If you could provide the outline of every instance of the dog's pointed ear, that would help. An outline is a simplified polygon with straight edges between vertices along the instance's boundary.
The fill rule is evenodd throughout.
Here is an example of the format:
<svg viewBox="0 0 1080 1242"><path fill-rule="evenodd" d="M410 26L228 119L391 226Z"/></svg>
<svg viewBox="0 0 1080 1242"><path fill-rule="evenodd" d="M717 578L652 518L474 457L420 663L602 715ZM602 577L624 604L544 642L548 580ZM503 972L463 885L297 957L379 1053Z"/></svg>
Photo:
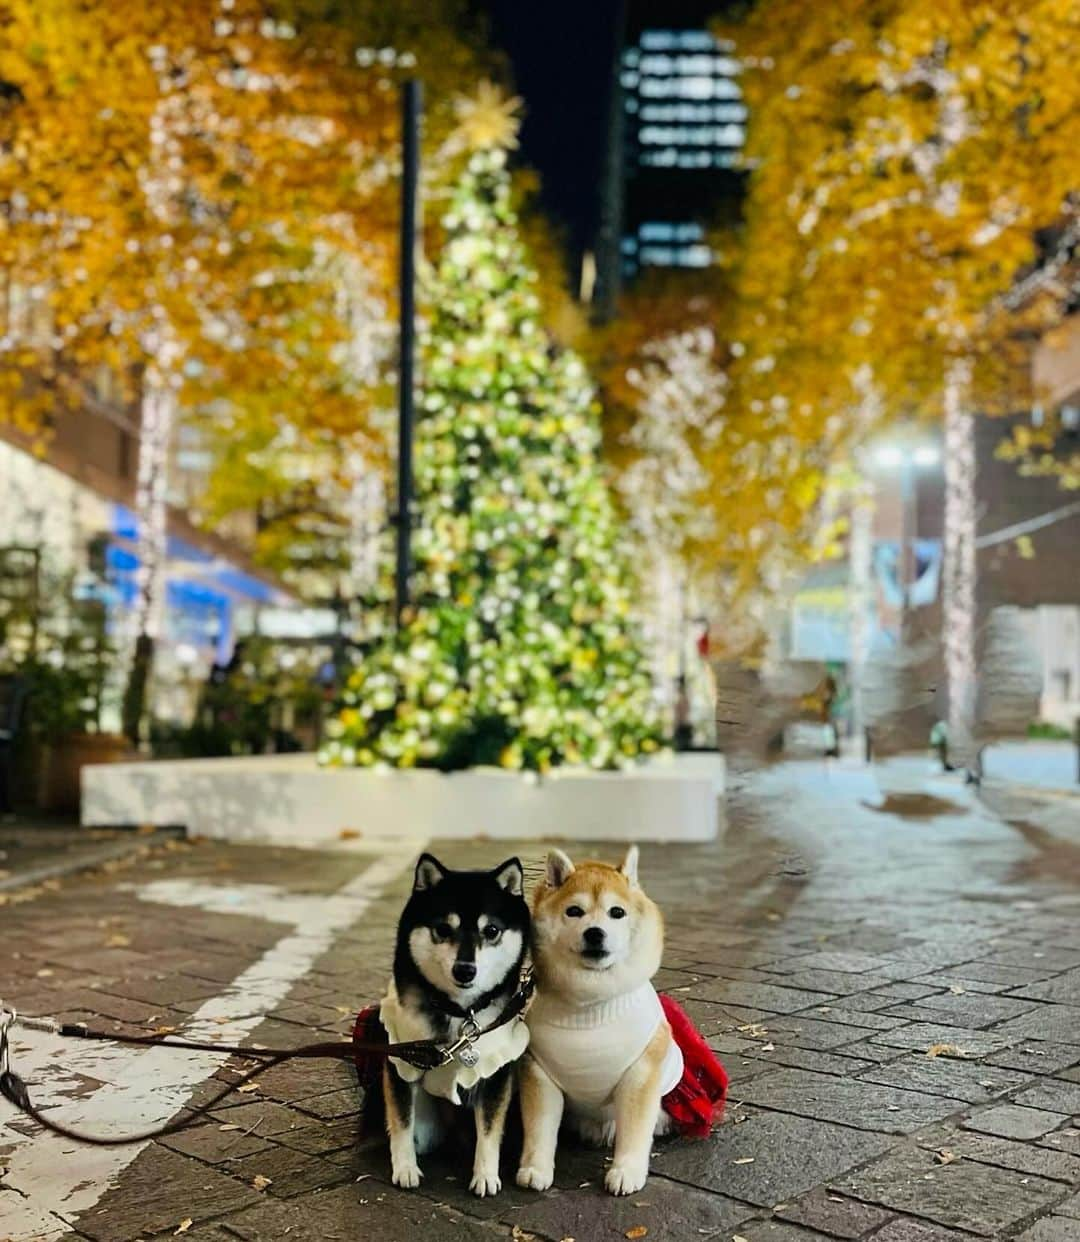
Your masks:
<svg viewBox="0 0 1080 1242"><path fill-rule="evenodd" d="M512 857L493 869L492 876L498 885L513 895L522 896L524 887L523 867L518 857Z"/></svg>
<svg viewBox="0 0 1080 1242"><path fill-rule="evenodd" d="M559 888L575 872L575 867L570 857L561 850L553 849L548 854L546 864L546 884L552 888Z"/></svg>
<svg viewBox="0 0 1080 1242"><path fill-rule="evenodd" d="M415 871L413 891L418 892L433 888L445 878L447 871L435 857L427 853L420 855Z"/></svg>
<svg viewBox="0 0 1080 1242"><path fill-rule="evenodd" d="M638 876L639 849L637 845L633 844L628 849L619 870L633 889L639 887Z"/></svg>

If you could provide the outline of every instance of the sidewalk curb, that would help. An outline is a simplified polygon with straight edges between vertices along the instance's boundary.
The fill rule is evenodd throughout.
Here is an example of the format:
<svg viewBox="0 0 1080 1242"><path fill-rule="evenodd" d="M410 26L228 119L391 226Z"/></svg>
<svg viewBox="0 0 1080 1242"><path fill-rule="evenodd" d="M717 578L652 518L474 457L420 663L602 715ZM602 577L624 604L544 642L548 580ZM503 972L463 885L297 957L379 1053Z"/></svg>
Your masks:
<svg viewBox="0 0 1080 1242"><path fill-rule="evenodd" d="M128 833L124 839L103 843L96 848L78 856L53 863L39 865L24 871L18 871L0 879L0 894L34 886L44 881L95 869L105 863L134 854L144 848L162 844L167 841L182 839L186 836L182 828L160 828L149 834Z"/></svg>
<svg viewBox="0 0 1080 1242"><path fill-rule="evenodd" d="M1080 784L1075 790L1030 784L1005 779L984 777L981 784L986 788L1003 792L1014 792L1021 796L1039 799L1072 801L1080 799Z"/></svg>

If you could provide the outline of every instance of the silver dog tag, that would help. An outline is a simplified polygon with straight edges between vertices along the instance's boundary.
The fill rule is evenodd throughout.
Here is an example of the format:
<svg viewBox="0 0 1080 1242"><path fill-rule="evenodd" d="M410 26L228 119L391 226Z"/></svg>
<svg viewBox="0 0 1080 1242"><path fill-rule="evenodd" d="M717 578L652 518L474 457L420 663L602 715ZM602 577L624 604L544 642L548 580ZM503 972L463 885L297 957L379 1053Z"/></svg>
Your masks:
<svg viewBox="0 0 1080 1242"><path fill-rule="evenodd" d="M455 1055L458 1061L467 1068L473 1068L479 1063L480 1055L471 1043L465 1043L462 1047L457 1050Z"/></svg>

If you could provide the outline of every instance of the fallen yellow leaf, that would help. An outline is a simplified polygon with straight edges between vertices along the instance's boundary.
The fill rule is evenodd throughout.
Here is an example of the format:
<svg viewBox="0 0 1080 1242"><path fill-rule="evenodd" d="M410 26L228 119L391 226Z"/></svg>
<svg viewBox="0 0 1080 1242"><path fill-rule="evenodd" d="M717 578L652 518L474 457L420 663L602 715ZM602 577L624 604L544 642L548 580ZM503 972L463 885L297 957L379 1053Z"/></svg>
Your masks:
<svg viewBox="0 0 1080 1242"><path fill-rule="evenodd" d="M174 1236L176 1236L187 1232L193 1224L193 1218L185 1218L180 1223L178 1227L174 1232Z"/></svg>
<svg viewBox="0 0 1080 1242"><path fill-rule="evenodd" d="M253 1179L252 1184L255 1189L259 1191L265 1190L268 1186L272 1184L272 1179L269 1178L262 1175L256 1175Z"/></svg>
<svg viewBox="0 0 1080 1242"><path fill-rule="evenodd" d="M964 1058L967 1054L959 1046L948 1043L937 1043L930 1046L927 1050L925 1055L930 1058L935 1058L939 1056L948 1056L960 1058Z"/></svg>
<svg viewBox="0 0 1080 1242"><path fill-rule="evenodd" d="M643 1225L639 1225L625 1231L625 1237L629 1239L637 1239L645 1237L649 1232L647 1227Z"/></svg>

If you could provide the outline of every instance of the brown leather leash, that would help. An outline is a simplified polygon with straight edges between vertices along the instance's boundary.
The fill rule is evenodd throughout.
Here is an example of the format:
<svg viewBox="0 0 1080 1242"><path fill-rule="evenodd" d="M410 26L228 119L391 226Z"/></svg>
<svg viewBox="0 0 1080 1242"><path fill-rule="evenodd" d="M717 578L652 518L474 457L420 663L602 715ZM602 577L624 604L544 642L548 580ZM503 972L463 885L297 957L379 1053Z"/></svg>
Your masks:
<svg viewBox="0 0 1080 1242"><path fill-rule="evenodd" d="M468 1013L460 1036L454 1041L427 1039L395 1043L359 1040L314 1042L293 1048L249 1047L177 1038L169 1034L125 1035L95 1030L81 1023L61 1023L53 1019L20 1017L16 1011L0 1002L0 1092L12 1105L49 1132L74 1141L97 1146L115 1146L143 1142L180 1131L200 1121L226 1098L258 1075L291 1059L355 1060L358 1055L400 1060L422 1070L432 1070L457 1059L467 1066L477 1063L473 1045L481 1038L523 1015L535 990L531 972L525 972L502 1014L481 1030ZM9 1030L15 1025L65 1037L94 1040L136 1046L210 1052L256 1060L256 1064L205 1102L187 1109L185 1114L161 1126L128 1136L96 1136L72 1129L42 1113L31 1101L26 1083L10 1067Z"/></svg>

